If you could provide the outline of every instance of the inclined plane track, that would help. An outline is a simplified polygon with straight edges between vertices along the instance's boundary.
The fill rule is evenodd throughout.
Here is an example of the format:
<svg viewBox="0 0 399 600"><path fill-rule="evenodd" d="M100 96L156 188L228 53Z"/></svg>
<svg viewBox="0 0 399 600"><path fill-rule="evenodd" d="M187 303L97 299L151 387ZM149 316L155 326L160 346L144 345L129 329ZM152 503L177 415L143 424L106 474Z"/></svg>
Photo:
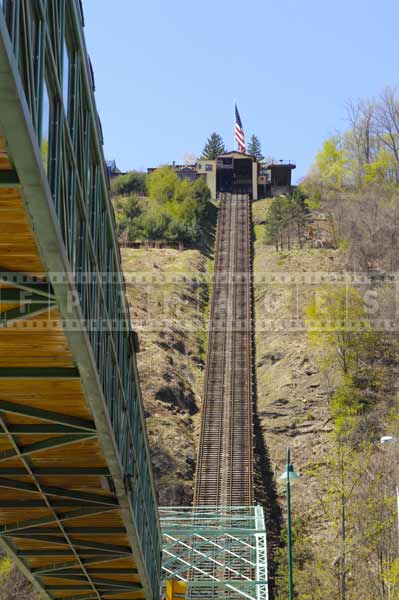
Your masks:
<svg viewBox="0 0 399 600"><path fill-rule="evenodd" d="M221 200L218 216L215 257L206 367L204 396L194 496L194 504L198 506L208 505L221 506L253 504L253 428L251 336L249 200L245 195L228 195Z"/></svg>

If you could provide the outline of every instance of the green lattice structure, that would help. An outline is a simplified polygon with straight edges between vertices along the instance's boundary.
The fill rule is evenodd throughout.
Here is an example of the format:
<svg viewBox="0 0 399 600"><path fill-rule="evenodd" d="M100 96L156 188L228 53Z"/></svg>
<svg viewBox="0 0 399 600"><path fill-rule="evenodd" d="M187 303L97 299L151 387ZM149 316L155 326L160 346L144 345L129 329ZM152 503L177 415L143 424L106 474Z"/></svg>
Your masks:
<svg viewBox="0 0 399 600"><path fill-rule="evenodd" d="M163 579L177 579L188 583L188 598L192 600L207 600L222 599L238 600L244 598L252 600L268 600L267 563L267 553L266 534L263 510L261 506L197 507L160 507L160 515L163 540L163 552L162 575Z"/></svg>

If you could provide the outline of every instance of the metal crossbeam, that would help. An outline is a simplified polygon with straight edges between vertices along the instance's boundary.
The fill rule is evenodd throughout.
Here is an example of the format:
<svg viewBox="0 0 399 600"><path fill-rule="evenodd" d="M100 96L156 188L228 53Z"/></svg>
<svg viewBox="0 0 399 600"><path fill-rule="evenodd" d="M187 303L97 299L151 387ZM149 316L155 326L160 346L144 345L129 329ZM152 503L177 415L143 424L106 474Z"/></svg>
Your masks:
<svg viewBox="0 0 399 600"><path fill-rule="evenodd" d="M57 306L53 303L42 303L41 304L37 303L27 304L23 304L20 306L6 311L0 312L0 327L6 327L13 323L15 323L50 311L55 306Z"/></svg>
<svg viewBox="0 0 399 600"><path fill-rule="evenodd" d="M55 578L59 578L63 579L68 578L75 579L77 578L86 579L82 573L81 569L61 569L57 570L49 569L43 569L39 568L32 571L43 576L50 576ZM113 575L126 574L130 575L134 574L138 574L137 569L131 568L124 568L126 569L118 568L113 569L111 568L100 568L94 569L96 568L90 568L89 571L91 575L95 574L102 575Z"/></svg>
<svg viewBox="0 0 399 600"><path fill-rule="evenodd" d="M66 527L65 530L69 535L81 534L86 535L123 535L127 533L124 527ZM27 536L31 533L38 536L44 536L50 534L58 533L58 531L50 527L45 527L35 526L31 528L29 527L23 528L23 532L18 529L14 530L16 534ZM8 536L10 532L7 528L5 531ZM78 518L79 516L73 516L70 518ZM61 519L61 521L68 520L65 518ZM83 517L87 515L79 515ZM67 513L68 516L71 513Z"/></svg>
<svg viewBox="0 0 399 600"><path fill-rule="evenodd" d="M67 596L68 600L98 600L99 596L96 594L91 594L89 595L79 595ZM112 600L119 600L117 599L113 598Z"/></svg>
<svg viewBox="0 0 399 600"><path fill-rule="evenodd" d="M24 557L59 557L68 556L72 558L76 556L72 549L64 549L55 547L53 548L26 549L16 550L16 555ZM111 559L126 559L126 553L116 554L110 554L106 551L102 552L97 549L96 551L91 549L83 548L79 552L79 557L90 557L107 558L106 562ZM131 555L132 559L133 555Z"/></svg>
<svg viewBox="0 0 399 600"><path fill-rule="evenodd" d="M5 284L32 294L42 296L42 297L54 300L55 298L52 290L51 283L43 281L34 276L33 275L19 272L11 272L0 265L0 284ZM7 294L6 290L11 288L1 288L1 294Z"/></svg>
<svg viewBox="0 0 399 600"><path fill-rule="evenodd" d="M18 303L22 305L25 304L42 304L47 299L54 304L55 298L53 295L49 294L45 296L42 294L38 294L32 291L22 290L21 288L8 287L4 288L0 288L0 304L13 304Z"/></svg>
<svg viewBox="0 0 399 600"><path fill-rule="evenodd" d="M50 514L37 519L31 519L8 524L0 527L0 535L5 534L9 535L15 532L19 532L23 530L30 530L32 527L34 531L44 530L41 526L46 525L60 521L63 522L87 516L91 516L114 510L114 508L112 507L99 506L95 508L87 508L65 513L57 513L57 516ZM49 533L54 533L55 529L51 529Z"/></svg>
<svg viewBox="0 0 399 600"><path fill-rule="evenodd" d="M20 184L17 172L13 169L7 169L5 170L0 170L0 188L16 187Z"/></svg>
<svg viewBox="0 0 399 600"><path fill-rule="evenodd" d="M71 490L53 486L41 486L41 490L48 496L57 496L77 500L85 501L92 504L98 504L115 507L119 506L118 501L113 497L102 495ZM35 493L41 493L34 484L4 478L0 478L0 487L25 491ZM58 505L67 506L67 503L62 502ZM51 504L55 507L55 502ZM81 503L76 505L81 506Z"/></svg>
<svg viewBox="0 0 399 600"><path fill-rule="evenodd" d="M11 434L16 435L26 434L29 435L56 435L65 433L71 435L77 434L78 435L82 435L82 429L64 425L43 423L41 424L24 424L8 425L8 430ZM7 432L0 432L0 435L7 435Z"/></svg>
<svg viewBox="0 0 399 600"><path fill-rule="evenodd" d="M126 555L131 555L131 551L130 547L126 546L110 544L105 544L88 540L83 540L74 538L70 540L75 548L76 547L98 550ZM67 545L68 542L60 531L60 538L56 535L38 535L33 532L30 533L20 532L9 533L7 532L2 534L4 537L27 538L34 541L46 542L50 544L63 545Z"/></svg>
<svg viewBox="0 0 399 600"><path fill-rule="evenodd" d="M19 404L7 401L0 400L0 412L5 412L20 415L27 417L31 417L51 422L57 424L69 426L94 432L95 430L95 424L91 421L84 419L38 408L23 404Z"/></svg>
<svg viewBox="0 0 399 600"><path fill-rule="evenodd" d="M141 590L141 586L139 583L114 580L106 578L92 578L93 583L100 588L109 588L112 592L115 587L119 591ZM58 584L48 586L48 589L73 589L68 586L63 584L58 587ZM71 575L63 578L69 579L72 581L82 581L81 576Z"/></svg>
<svg viewBox="0 0 399 600"><path fill-rule="evenodd" d="M31 455L35 453L56 448L75 443L83 440L90 439L94 436L91 434L79 432L79 434L71 435L66 435L35 442L34 443L19 447L19 452L13 449L1 451L0 454L0 462L18 456L24 456Z"/></svg>
<svg viewBox="0 0 399 600"><path fill-rule="evenodd" d="M5 509L9 508L17 510L19 509L34 508L48 508L48 505L44 499L30 500L0 500L0 507ZM51 506L54 508L64 507L66 508L71 507L88 508L93 507L93 504L98 504L92 502L74 499L58 498L51 498ZM117 508L118 505L112 504L112 507ZM33 491L32 489L27 491Z"/></svg>
<svg viewBox="0 0 399 600"><path fill-rule="evenodd" d="M117 555L107 555L105 554L100 557L82 560L82 564L87 568L89 573L98 573L102 572L107 573L135 573L137 569L123 569L101 568L93 566L120 560L121 556ZM32 569L33 574L38 574L55 574L61 572L66 572L70 570L74 571L81 572L81 568L79 563L74 561L70 561L68 562L48 565Z"/></svg>
<svg viewBox="0 0 399 600"><path fill-rule="evenodd" d="M110 476L109 468L105 467L37 467L32 470L35 476L77 476L81 475L86 476ZM16 475L27 475L27 470L23 467L0 467L0 477ZM12 430L11 426L9 430Z"/></svg>
<svg viewBox="0 0 399 600"><path fill-rule="evenodd" d="M80 379L80 377L78 369L74 367L0 367L0 379Z"/></svg>

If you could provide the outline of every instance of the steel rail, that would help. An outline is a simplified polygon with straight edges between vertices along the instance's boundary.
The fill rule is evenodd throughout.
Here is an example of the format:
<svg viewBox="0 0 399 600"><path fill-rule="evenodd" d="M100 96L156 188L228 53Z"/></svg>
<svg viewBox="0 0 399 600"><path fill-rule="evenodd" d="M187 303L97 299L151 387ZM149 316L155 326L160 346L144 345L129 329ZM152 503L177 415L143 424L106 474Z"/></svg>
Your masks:
<svg viewBox="0 0 399 600"><path fill-rule="evenodd" d="M228 196L221 200L218 217L215 258L203 405L194 494L194 505L200 506L253 505L253 422L251 328L249 200L247 196Z"/></svg>

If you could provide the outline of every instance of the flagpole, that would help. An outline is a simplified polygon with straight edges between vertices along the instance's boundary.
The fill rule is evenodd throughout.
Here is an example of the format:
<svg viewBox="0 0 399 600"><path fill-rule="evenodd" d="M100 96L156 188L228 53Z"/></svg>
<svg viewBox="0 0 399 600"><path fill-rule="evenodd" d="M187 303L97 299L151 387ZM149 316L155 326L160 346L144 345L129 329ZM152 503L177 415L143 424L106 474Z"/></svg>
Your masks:
<svg viewBox="0 0 399 600"><path fill-rule="evenodd" d="M235 143L236 145L235 138L235 115L237 103L236 99L234 99L234 105L233 112L234 116L233 123L233 150L235 150Z"/></svg>

